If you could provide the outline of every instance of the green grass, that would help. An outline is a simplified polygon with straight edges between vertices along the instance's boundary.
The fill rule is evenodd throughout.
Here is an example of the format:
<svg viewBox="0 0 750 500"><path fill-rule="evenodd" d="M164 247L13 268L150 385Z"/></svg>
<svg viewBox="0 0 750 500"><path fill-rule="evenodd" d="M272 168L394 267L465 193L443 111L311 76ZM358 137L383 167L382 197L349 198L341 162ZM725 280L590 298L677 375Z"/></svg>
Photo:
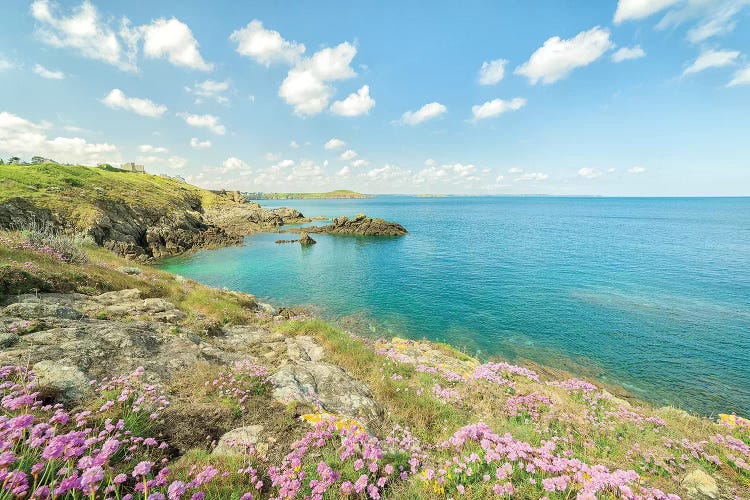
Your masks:
<svg viewBox="0 0 750 500"><path fill-rule="evenodd" d="M0 204L17 197L38 206L49 209L76 228L87 228L102 215L102 211L97 205L108 202L122 203L142 212L160 212L176 210L194 210L208 207L228 201L226 197L176 180L155 175L131 173L115 169L53 164L28 165L3 165L0 169Z"/></svg>

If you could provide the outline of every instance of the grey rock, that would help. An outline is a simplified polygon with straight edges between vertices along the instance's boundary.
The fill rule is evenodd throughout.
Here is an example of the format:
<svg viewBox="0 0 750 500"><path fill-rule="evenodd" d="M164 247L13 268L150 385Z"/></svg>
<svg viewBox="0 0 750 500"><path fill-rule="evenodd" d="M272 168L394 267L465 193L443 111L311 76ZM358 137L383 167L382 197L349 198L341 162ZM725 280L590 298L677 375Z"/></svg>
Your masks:
<svg viewBox="0 0 750 500"><path fill-rule="evenodd" d="M363 214L359 214L353 218L344 217L340 217L333 219L332 224L325 226L312 226L303 228L305 232L337 234L345 234L369 236L399 236L408 234L408 231L398 223L386 221L380 218L370 218Z"/></svg>
<svg viewBox="0 0 750 500"><path fill-rule="evenodd" d="M287 348L287 355L290 360L296 363L302 363L311 361L316 362L320 361L324 359L324 351L322 347L314 341L312 337L307 336L287 337L285 341Z"/></svg>
<svg viewBox="0 0 750 500"><path fill-rule="evenodd" d="M302 246L306 246L318 243L311 237L310 237L308 233L303 231L300 235L299 241Z"/></svg>
<svg viewBox="0 0 750 500"><path fill-rule="evenodd" d="M56 318L73 319L82 317L81 313L71 308L59 304L44 302L17 302L4 308L3 313L8 316L13 316L24 319L32 319L53 317Z"/></svg>
<svg viewBox="0 0 750 500"><path fill-rule="evenodd" d="M77 367L64 364L49 360L44 360L33 365L33 369L36 377L36 384L41 396L47 398L64 403L68 403L76 401L80 401L91 395L92 391L88 379Z"/></svg>
<svg viewBox="0 0 750 500"><path fill-rule="evenodd" d="M719 489L715 479L701 469L696 469L685 476L682 482L682 486L687 492L687 500L698 500L715 499L719 498Z"/></svg>
<svg viewBox="0 0 750 500"><path fill-rule="evenodd" d="M0 332L0 349L3 349L11 347L17 343L21 339L17 334L10 332Z"/></svg>
<svg viewBox="0 0 750 500"><path fill-rule="evenodd" d="M268 444L261 442L261 437L265 428L261 425L251 425L234 429L222 435L217 445L212 453L215 455L245 455L249 453L251 448L256 450L261 456L265 456L268 450Z"/></svg>
<svg viewBox="0 0 750 500"><path fill-rule="evenodd" d="M282 367L269 378L274 387L273 396L276 400L285 403L292 401L297 401L320 406L330 412L371 423L376 421L382 417L383 411L366 385L353 378L340 367L324 362L310 362L301 364L289 364Z"/></svg>

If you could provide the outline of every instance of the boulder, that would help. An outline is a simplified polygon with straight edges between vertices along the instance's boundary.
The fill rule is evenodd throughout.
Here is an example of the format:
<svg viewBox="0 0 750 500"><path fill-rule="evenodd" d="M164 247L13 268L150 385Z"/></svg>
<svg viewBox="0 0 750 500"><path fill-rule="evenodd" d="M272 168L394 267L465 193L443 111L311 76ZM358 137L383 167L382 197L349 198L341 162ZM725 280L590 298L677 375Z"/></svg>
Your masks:
<svg viewBox="0 0 750 500"><path fill-rule="evenodd" d="M316 243L316 241L312 238L311 238L307 232L301 232L300 235L299 241L302 246L306 246L311 245Z"/></svg>
<svg viewBox="0 0 750 500"><path fill-rule="evenodd" d="M255 450L261 456L265 456L268 450L268 443L261 443L261 438L264 428L262 425L250 425L234 429L222 435L217 445L213 451L213 455L245 455Z"/></svg>
<svg viewBox="0 0 750 500"><path fill-rule="evenodd" d="M700 469L696 469L685 476L682 482L682 486L687 492L687 500L697 500L716 499L720 496L718 486L716 480L710 475Z"/></svg>
<svg viewBox="0 0 750 500"><path fill-rule="evenodd" d="M44 360L33 365L33 369L36 377L36 385L42 397L65 403L80 401L91 395L92 391L88 379L77 367L64 364L49 360Z"/></svg>
<svg viewBox="0 0 750 500"><path fill-rule="evenodd" d="M297 401L321 407L327 411L371 423L378 421L382 417L383 411L366 385L350 376L347 372L338 366L323 362L307 362L299 364L294 363L283 366L269 378L274 387L272 395L276 400L285 404L291 401Z"/></svg>

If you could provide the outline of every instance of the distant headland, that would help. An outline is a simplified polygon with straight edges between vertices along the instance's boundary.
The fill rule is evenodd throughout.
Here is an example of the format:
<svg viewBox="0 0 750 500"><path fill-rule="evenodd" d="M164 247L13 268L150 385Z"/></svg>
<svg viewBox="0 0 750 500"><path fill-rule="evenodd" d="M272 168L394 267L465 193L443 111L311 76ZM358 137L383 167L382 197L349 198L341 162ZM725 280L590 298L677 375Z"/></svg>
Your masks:
<svg viewBox="0 0 750 500"><path fill-rule="evenodd" d="M349 190L336 190L322 193L265 193L261 192L247 193L242 193L249 199L261 199L266 200L270 199L274 200L283 199L361 199L368 198L368 195Z"/></svg>

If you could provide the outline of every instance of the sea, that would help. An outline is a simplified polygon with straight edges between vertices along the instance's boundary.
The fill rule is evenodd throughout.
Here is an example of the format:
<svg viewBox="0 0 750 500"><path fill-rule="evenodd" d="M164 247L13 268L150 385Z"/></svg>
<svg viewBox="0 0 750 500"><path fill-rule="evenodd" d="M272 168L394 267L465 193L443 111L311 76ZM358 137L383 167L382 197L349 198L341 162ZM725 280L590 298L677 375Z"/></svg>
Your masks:
<svg viewBox="0 0 750 500"><path fill-rule="evenodd" d="M501 358L514 362L537 363L624 388L629 393L658 405L672 405L700 414L734 413L750 417L750 198L612 198L590 197L436 197L380 196L364 199L326 200L269 200L261 202L266 207L290 206L309 216L353 216L360 213L401 223L410 233L402 237L368 237L314 234L317 245L278 244L274 241L295 236L270 233L247 236L242 246L203 251L161 262L161 268L206 284L249 292L278 306L309 305L324 317L355 329L356 333L444 341L482 359Z"/></svg>

